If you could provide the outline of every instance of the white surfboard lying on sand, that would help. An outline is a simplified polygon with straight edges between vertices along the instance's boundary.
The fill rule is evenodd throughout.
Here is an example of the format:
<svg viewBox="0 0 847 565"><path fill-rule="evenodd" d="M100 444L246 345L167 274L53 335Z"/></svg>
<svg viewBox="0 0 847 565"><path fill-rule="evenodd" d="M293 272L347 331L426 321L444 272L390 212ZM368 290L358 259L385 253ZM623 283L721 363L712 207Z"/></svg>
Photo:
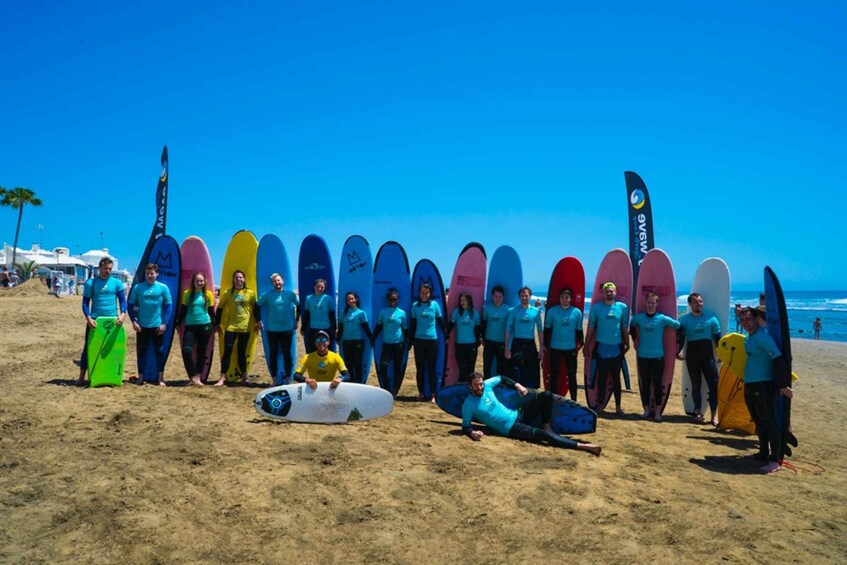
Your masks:
<svg viewBox="0 0 847 565"><path fill-rule="evenodd" d="M305 383L297 383L265 389L256 396L255 407L258 413L263 416L288 421L306 423L341 423L378 418L392 413L394 400L390 393L377 387L352 383L342 383L333 390L328 382L319 382L316 389L312 390Z"/></svg>

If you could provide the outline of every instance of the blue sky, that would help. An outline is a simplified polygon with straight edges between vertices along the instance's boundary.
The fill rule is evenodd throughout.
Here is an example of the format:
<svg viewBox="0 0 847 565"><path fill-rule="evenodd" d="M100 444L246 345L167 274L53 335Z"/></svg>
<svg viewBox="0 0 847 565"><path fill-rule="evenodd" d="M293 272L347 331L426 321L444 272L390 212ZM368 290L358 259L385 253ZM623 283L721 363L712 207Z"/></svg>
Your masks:
<svg viewBox="0 0 847 565"><path fill-rule="evenodd" d="M154 220L153 200L163 144L171 151L168 232L180 241L193 233L206 240L218 269L230 236L240 228L280 235L294 262L301 240L310 232L325 236L336 259L347 236L362 233L375 248L391 238L404 244L412 262L431 257L448 279L458 253L468 241L480 241L491 255L497 246L510 243L522 256L526 282L543 286L558 258L573 254L583 261L590 282L608 249L628 246L624 170L637 171L651 190L657 243L671 256L683 292L702 258L719 255L729 263L735 289L759 289L764 264L772 265L787 289L847 289L844 199L847 73L844 2L605 3L598 8L564 3L453 2L434 5L391 2L142 2L5 2L0 9L0 71L5 81L0 93L0 186L33 188L45 205L25 210L19 247L43 240L44 247L67 246L76 254L104 244L127 268L136 266ZM12 244L16 212L1 209L0 238Z"/></svg>

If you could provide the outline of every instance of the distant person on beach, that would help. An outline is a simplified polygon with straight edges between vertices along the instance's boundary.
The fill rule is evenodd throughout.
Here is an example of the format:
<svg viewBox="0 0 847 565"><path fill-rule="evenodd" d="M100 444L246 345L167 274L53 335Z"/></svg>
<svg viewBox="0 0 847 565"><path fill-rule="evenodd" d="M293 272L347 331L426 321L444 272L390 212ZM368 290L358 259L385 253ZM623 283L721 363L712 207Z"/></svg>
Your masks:
<svg viewBox="0 0 847 565"><path fill-rule="evenodd" d="M458 368L458 382L463 383L467 382L470 373L474 371L478 355L478 349L481 342L480 327L481 323L480 316L473 304L473 299L469 292L461 292L459 300L459 306L453 310L450 321L445 333L449 334L455 326L456 332L454 347L454 353Z"/></svg>
<svg viewBox="0 0 847 565"><path fill-rule="evenodd" d="M337 353L329 350L329 333L320 330L315 332L314 351L307 354L297 363L293 377L294 381L307 384L312 390L316 389L318 381L325 382L330 380L330 388L334 389L342 382L349 380L349 374L344 361ZM308 377L304 377L303 372L308 373Z"/></svg>
<svg viewBox="0 0 847 565"><path fill-rule="evenodd" d="M405 311L398 307L399 299L399 293L395 288L390 288L385 296L389 305L379 311L373 336L374 341L383 332L383 337L381 351L377 369L380 385L395 397L399 391L399 384L404 370L403 359L407 345L412 342L408 330L408 319ZM419 390L423 396L422 383L419 383ZM389 370L392 370L393 380L389 379Z"/></svg>
<svg viewBox="0 0 847 565"><path fill-rule="evenodd" d="M553 402L553 394L547 391L530 390L508 378L499 376L484 380L482 374L475 372L470 375L468 383L470 393L462 405L462 431L474 441L481 441L485 434L481 430L472 429L472 421L476 420L493 429L503 436L534 443L547 444L556 447L586 451L596 456L600 456L602 448L598 445L575 440L561 436L552 431L551 422ZM515 389L521 397L521 406L519 410L509 408L502 404L493 390L498 385ZM540 414L543 426L539 428L530 425Z"/></svg>
<svg viewBox="0 0 847 565"><path fill-rule="evenodd" d="M152 343L153 353L158 374L158 385L167 386L164 377L164 334L167 328L167 322L170 318L173 306L170 290L167 285L157 281L158 273L158 264L149 262L145 267L145 281L136 284L130 292L129 301L129 314L133 328L137 334L136 342L138 377L136 383L140 385L144 384L143 372L150 354L150 344Z"/></svg>
<svg viewBox="0 0 847 565"><path fill-rule="evenodd" d="M236 349L236 371L241 377L243 384L251 384L247 376L247 349L249 338L249 327L251 320L261 321L261 315L257 305L254 291L246 287L246 280L244 272L236 269L232 277L232 286L222 293L217 309L215 323L216 329L219 333L223 332L223 356L221 362L221 370L219 379L214 386L223 386L230 367L233 349ZM260 331L257 323L255 331Z"/></svg>
<svg viewBox="0 0 847 565"><path fill-rule="evenodd" d="M743 329L740 319L740 315L742 310L742 306L741 303L736 303L734 309L735 318L736 324L736 333L742 333Z"/></svg>
<svg viewBox="0 0 847 565"><path fill-rule="evenodd" d="M509 311L505 332L505 357L510 363L509 375L514 376L519 383L530 388L537 389L540 385L540 372L539 363L543 355L543 328L541 310L529 304L532 292L529 287L523 287L518 292L520 303ZM536 335L538 340L536 344Z"/></svg>
<svg viewBox="0 0 847 565"><path fill-rule="evenodd" d="M584 347L583 315L581 311L571 305L572 291L568 288L563 288L559 291L558 304L548 309L544 322L544 344L550 359L550 390L556 392L560 367L564 362L568 375L568 388L571 400L576 401L578 388L577 381L577 354Z"/></svg>
<svg viewBox="0 0 847 565"><path fill-rule="evenodd" d="M438 350L437 337L437 327L441 327L445 334L448 334L439 302L431 301L433 287L427 283L422 283L419 288L419 299L412 304L411 311L409 332L413 339L416 370L416 377L420 400L424 401L428 400L434 403L437 390L437 375L436 371ZM428 373L430 397L426 399L424 383Z"/></svg>
<svg viewBox="0 0 847 565"><path fill-rule="evenodd" d="M267 307L267 319L257 321L258 330L266 330L269 356L268 363L272 380L276 384L288 384L292 376L293 360L291 350L300 313L299 301L294 292L284 288L285 281L279 273L272 273L271 278L273 288L262 294L257 301L259 308ZM278 367L280 352L283 360L284 382L276 383L279 373Z"/></svg>
<svg viewBox="0 0 847 565"><path fill-rule="evenodd" d="M814 339L818 340L820 339L820 335L822 328L822 324L821 320L818 316L813 324L814 334Z"/></svg>
<svg viewBox="0 0 847 565"><path fill-rule="evenodd" d="M779 349L771 336L758 326L759 309L743 308L741 319L748 334L745 343L746 355L744 392L745 402L755 424L759 442L759 452L751 457L767 464L759 469L765 473L773 473L780 469L783 453L782 431L776 419L774 396L777 387L781 395L789 399L793 398L788 367Z"/></svg>
<svg viewBox="0 0 847 565"><path fill-rule="evenodd" d="M354 292L347 292L345 296L345 306L339 318L337 338L340 344L340 349L350 374L350 382L361 384L366 382L368 375L364 373L363 364L366 338L372 345L373 338L366 312L361 309L359 296Z"/></svg>
<svg viewBox="0 0 847 565"><path fill-rule="evenodd" d="M80 360L80 372L76 383L79 387L84 385L87 371L87 345L90 330L97 327L97 317L117 317L116 326L122 326L127 310L127 303L123 285L118 279L111 276L113 261L107 257L103 257L99 262L97 276L87 280L84 284L82 306L82 310L86 319L86 328L83 348Z"/></svg>
<svg viewBox="0 0 847 565"><path fill-rule="evenodd" d="M192 276L191 288L184 291L181 299L177 321L177 325L183 324L183 339L182 356L184 365L189 378L189 385L204 386L203 373L207 353L206 349L213 331L213 322L215 318L215 299L213 294L206 286L206 276L200 272L195 272Z"/></svg>
<svg viewBox="0 0 847 565"><path fill-rule="evenodd" d="M760 328L767 329L766 312L766 293L762 291L759 295L759 303L757 308L759 311L758 323Z"/></svg>
<svg viewBox="0 0 847 565"><path fill-rule="evenodd" d="M491 292L492 301L483 307L480 326L481 333L484 337L483 362L483 374L486 379L492 377L492 368L496 360L497 374L504 374L507 370L507 361L505 355L505 328L510 307L504 304L504 287L498 285L493 288Z"/></svg>
<svg viewBox="0 0 847 565"><path fill-rule="evenodd" d="M68 296L69 295L75 295L76 293L76 278L74 277L69 277L67 283Z"/></svg>
<svg viewBox="0 0 847 565"><path fill-rule="evenodd" d="M5 288L9 288L11 284L11 279L9 275L7 267L3 267L0 273L0 287Z"/></svg>
<svg viewBox="0 0 847 565"><path fill-rule="evenodd" d="M687 299L691 311L679 319L677 358L685 362L691 379L691 392L694 405L694 421L700 423L704 421L701 403L701 394L702 378L705 378L708 388L708 402L711 415L710 424L717 426L717 402L718 372L715 360L715 349L721 337L720 324L716 316L704 313L702 296L698 293L691 293Z"/></svg>
<svg viewBox="0 0 847 565"><path fill-rule="evenodd" d="M315 336L318 331L323 331L331 336L335 336L337 329L335 306L335 297L324 294L326 287L326 279L315 279L313 286L313 294L308 295L305 300L302 315L301 331L304 341L305 349L307 353L315 351Z"/></svg>
<svg viewBox="0 0 847 565"><path fill-rule="evenodd" d="M664 336L666 327L676 330L681 326L679 322L663 314L656 312L660 300L658 294L651 291L646 296L646 312L640 312L633 317L630 327L630 331L636 346L636 354L639 377L639 386L643 409L642 418L653 417L655 421L660 422L662 406L658 404L662 397L662 384L664 372ZM650 410L650 402L651 390L656 404L653 411Z"/></svg>
<svg viewBox="0 0 847 565"><path fill-rule="evenodd" d="M606 397L606 381L611 377L617 415L624 415L621 405L621 372L625 354L630 350L629 331L629 310L626 304L616 300L616 286L612 281L602 284L603 300L592 304L589 313L588 333L586 337L586 344L595 338L595 343L593 351L584 348L585 363L590 363L593 358L596 362L594 381L597 391L596 398L599 406L590 407L599 413L603 411L599 405Z"/></svg>

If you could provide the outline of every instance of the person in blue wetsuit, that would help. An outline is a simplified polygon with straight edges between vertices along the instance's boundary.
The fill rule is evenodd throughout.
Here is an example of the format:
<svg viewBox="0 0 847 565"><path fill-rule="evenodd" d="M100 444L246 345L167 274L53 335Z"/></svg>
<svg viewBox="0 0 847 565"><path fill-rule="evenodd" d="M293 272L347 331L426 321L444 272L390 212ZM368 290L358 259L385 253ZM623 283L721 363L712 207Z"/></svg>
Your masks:
<svg viewBox="0 0 847 565"><path fill-rule="evenodd" d="M191 288L184 291L178 312L177 325L183 324L183 337L182 354L184 366L189 377L189 385L202 386L206 383L203 379L208 377L208 373L204 372L208 344L213 331L212 323L215 317L215 301L213 292L206 288L206 276L201 272L195 272L192 276Z"/></svg>
<svg viewBox="0 0 847 565"><path fill-rule="evenodd" d="M454 353L458 368L458 382L462 383L467 382L469 375L475 368L478 355L478 348L481 342L480 325L480 314L474 309L472 296L466 292L461 292L459 300L459 306L453 310L450 322L447 327L447 335L455 326L456 330Z"/></svg>
<svg viewBox="0 0 847 565"><path fill-rule="evenodd" d="M540 376L539 363L543 354L543 332L541 310L529 304L532 292L529 287L523 287L518 291L519 305L511 309L508 315L505 331L505 358L510 361L510 373L515 376L518 382L530 388L538 388L540 384ZM536 333L540 349L536 343Z"/></svg>
<svg viewBox="0 0 847 565"><path fill-rule="evenodd" d="M623 415L621 404L621 371L624 358L630 347L628 328L629 322L629 308L622 302L616 301L616 285L610 281L602 284L603 300L592 305L589 312L588 332L585 342L596 341L593 351L584 350L585 362L590 364L592 355L596 362L595 377L594 381L597 389L597 406L591 407L598 413L602 412L602 404L606 397L606 380L611 377L616 407L616 415Z"/></svg>
<svg viewBox="0 0 847 565"><path fill-rule="evenodd" d="M419 289L419 299L413 303L411 310L410 333L414 341L414 350L417 373L417 383L420 401L429 400L435 404L437 381L436 367L438 350L436 326L440 326L446 335L447 331L440 305L431 300L432 288L428 283L422 283ZM424 383L427 373L429 380L430 399L426 399Z"/></svg>
<svg viewBox="0 0 847 565"><path fill-rule="evenodd" d="M551 422L553 402L553 394L547 391L541 392L529 389L505 377L499 376L483 380L483 374L475 372L470 375L468 383L470 393L462 405L462 431L474 441L479 441L486 435L480 430L474 430L471 423L476 420L492 428L503 436L535 443L546 443L557 447L587 451L596 456L600 456L602 448L598 445L561 436L552 431ZM521 406L517 410L509 408L502 404L493 390L498 385L514 388L521 396ZM530 425L540 414L543 426L539 428Z"/></svg>
<svg viewBox="0 0 847 565"><path fill-rule="evenodd" d="M579 309L571 306L572 291L568 288L562 288L559 293L559 303L548 310L544 322L544 343L550 358L551 390L556 392L560 365L564 362L567 369L569 392L572 401L577 401L577 354L584 347L583 314Z"/></svg>
<svg viewBox="0 0 847 565"><path fill-rule="evenodd" d="M496 361L497 374L505 373L507 369L507 361L505 357L505 327L510 307L504 303L504 290L502 286L496 285L491 292L492 301L484 306L481 318L480 331L484 338L483 347L483 374L486 379L492 377L492 370Z"/></svg>
<svg viewBox="0 0 847 565"><path fill-rule="evenodd" d="M157 281L158 273L158 265L154 263L148 263L145 267L145 281L137 284L131 290L129 300L129 314L134 329L137 335L136 342L138 377L136 384L144 385L143 371L146 364L151 342L153 347L153 353L158 374L158 385L167 386L164 377L164 334L167 328L167 322L171 317L173 306L172 298L168 286Z"/></svg>
<svg viewBox="0 0 847 565"><path fill-rule="evenodd" d="M90 330L97 327L97 317L117 317L116 326L122 326L127 310L127 304L124 286L118 279L111 276L113 265L113 260L105 256L99 262L97 276L85 281L83 291L82 310L85 316L86 324L84 343L80 361L80 370L76 385L84 387L87 370L87 346Z"/></svg>
<svg viewBox="0 0 847 565"><path fill-rule="evenodd" d="M349 372L351 382L360 384L364 384L367 380L368 375L364 374L363 361L366 337L372 345L373 338L368 321L367 314L359 308L359 296L353 292L348 292L345 297L346 305L339 319L337 339L341 345L342 356Z"/></svg>
<svg viewBox="0 0 847 565"><path fill-rule="evenodd" d="M324 331L333 339L337 332L336 327L335 297L324 294L327 282L323 279L316 279L313 286L314 293L307 296L304 305L302 316L301 333L303 337L306 354L315 351L315 336L318 331ZM332 340L329 348L332 349Z"/></svg>
<svg viewBox="0 0 847 565"><path fill-rule="evenodd" d="M755 423L759 442L759 452L751 457L767 464L759 469L765 473L771 473L779 470L784 456L783 451L782 431L776 419L775 406L775 392L777 388L781 395L789 399L793 398L788 367L782 354L771 336L759 326L760 310L747 307L742 309L740 317L741 322L748 334L745 340L746 361L744 390L745 402Z"/></svg>
<svg viewBox="0 0 847 565"><path fill-rule="evenodd" d="M694 405L694 420L699 423L704 421L701 404L701 394L702 378L705 378L708 388L708 401L711 414L710 424L714 426L718 426L717 407L718 372L715 357L715 349L721 337L720 324L715 316L704 311L702 296L698 293L691 293L687 299L691 311L681 317L679 321L677 358L685 362L691 381L691 392Z"/></svg>
<svg viewBox="0 0 847 565"><path fill-rule="evenodd" d="M258 298L256 303L259 308L267 307L267 320L257 320L258 330L266 330L265 335L268 340L269 366L271 377L275 384L289 384L293 375L292 370L294 362L291 351L300 311L298 298L293 292L284 288L285 281L280 274L275 273L270 276L274 288L264 293ZM283 360L284 377L281 382L277 383L279 373L278 360L281 352Z"/></svg>
<svg viewBox="0 0 847 565"><path fill-rule="evenodd" d="M390 288L386 295L388 306L379 311L373 336L374 342L381 333L383 333L382 347L377 371L381 387L396 397L401 383L404 369L403 360L407 345L411 340L408 331L408 322L406 312L398 307L399 293L396 289Z"/></svg>
<svg viewBox="0 0 847 565"><path fill-rule="evenodd" d="M658 404L662 397L662 383L664 372L664 336L666 328L679 329L679 322L663 314L656 312L660 297L655 292L649 291L646 296L646 312L640 312L634 316L630 324L630 332L636 345L636 355L639 374L639 388L643 409L642 418L653 417L656 422L660 422L662 406ZM651 389L656 404L651 411L650 403Z"/></svg>

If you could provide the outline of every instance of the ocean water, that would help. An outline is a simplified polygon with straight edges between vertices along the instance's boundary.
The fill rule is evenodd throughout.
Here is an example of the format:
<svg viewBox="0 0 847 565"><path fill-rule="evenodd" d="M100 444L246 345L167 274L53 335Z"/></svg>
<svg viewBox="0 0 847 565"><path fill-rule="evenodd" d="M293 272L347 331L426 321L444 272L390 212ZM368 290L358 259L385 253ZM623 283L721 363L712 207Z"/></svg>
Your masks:
<svg viewBox="0 0 847 565"><path fill-rule="evenodd" d="M793 339L814 339L813 325L816 318L820 318L822 325L820 340L847 342L847 290L839 291L784 291L789 320L789 329ZM732 292L728 331L732 332L736 331L734 305L739 302L743 306L757 306L759 293L754 291L740 292ZM681 313L685 311L687 294L683 294L678 297L678 304ZM586 315L590 302L590 294L586 299Z"/></svg>

